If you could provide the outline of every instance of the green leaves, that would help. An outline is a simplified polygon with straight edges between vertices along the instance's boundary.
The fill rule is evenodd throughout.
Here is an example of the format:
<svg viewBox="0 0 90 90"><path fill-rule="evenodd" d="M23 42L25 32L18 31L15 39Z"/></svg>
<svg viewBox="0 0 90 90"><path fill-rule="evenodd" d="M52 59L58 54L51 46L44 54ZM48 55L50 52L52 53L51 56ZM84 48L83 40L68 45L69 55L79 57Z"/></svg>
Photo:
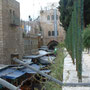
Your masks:
<svg viewBox="0 0 90 90"><path fill-rule="evenodd" d="M66 47L69 53L70 54L74 64L75 64L74 60L75 61L76 58L76 69L78 74L78 79L81 80L82 80L82 38L83 24L83 0L74 0L76 1L72 0L74 1L70 0L67 0L70 2L66 3L68 4L66 5L70 7L67 7L67 10L70 10L71 9L71 13L68 14L71 14L67 16L68 15L65 15L66 21L64 20L66 24L67 21L69 25L66 33L66 38L65 43L66 41ZM71 6L72 8L70 8L71 3L71 1L73 2L73 6ZM69 16L70 16L71 20L69 22ZM73 12L72 10L73 9ZM86 37L85 38L86 40Z"/></svg>
<svg viewBox="0 0 90 90"><path fill-rule="evenodd" d="M66 31L67 31L71 20L72 14L74 3L75 0L60 0L59 5L59 10L61 14L60 19L61 22L65 30ZM90 25L90 13L89 15L90 11L90 0L84 0L84 11L83 9L84 13L84 24L85 28L89 23Z"/></svg>
<svg viewBox="0 0 90 90"><path fill-rule="evenodd" d="M90 11L90 0L84 0L84 20L85 28L89 23L90 25L90 13L89 15Z"/></svg>
<svg viewBox="0 0 90 90"><path fill-rule="evenodd" d="M68 28L70 23L73 9L73 4L74 0L60 0L59 5L60 5L59 8L60 14L61 12L60 20L66 32Z"/></svg>
<svg viewBox="0 0 90 90"><path fill-rule="evenodd" d="M83 36L82 34L83 38L83 43L85 48L90 48L90 25L88 25L87 28L86 27L84 31L83 32Z"/></svg>

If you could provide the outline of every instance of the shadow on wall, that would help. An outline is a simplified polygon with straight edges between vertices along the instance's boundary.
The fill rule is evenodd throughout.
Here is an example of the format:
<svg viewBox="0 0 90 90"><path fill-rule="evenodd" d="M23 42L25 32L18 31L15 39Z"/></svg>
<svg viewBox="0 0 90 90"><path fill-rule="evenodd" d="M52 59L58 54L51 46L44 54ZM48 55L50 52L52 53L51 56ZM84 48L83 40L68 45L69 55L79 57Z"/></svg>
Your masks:
<svg viewBox="0 0 90 90"><path fill-rule="evenodd" d="M55 50L54 49L58 44L58 42L54 40L52 41L50 41L47 46L49 46L47 47L51 50Z"/></svg>

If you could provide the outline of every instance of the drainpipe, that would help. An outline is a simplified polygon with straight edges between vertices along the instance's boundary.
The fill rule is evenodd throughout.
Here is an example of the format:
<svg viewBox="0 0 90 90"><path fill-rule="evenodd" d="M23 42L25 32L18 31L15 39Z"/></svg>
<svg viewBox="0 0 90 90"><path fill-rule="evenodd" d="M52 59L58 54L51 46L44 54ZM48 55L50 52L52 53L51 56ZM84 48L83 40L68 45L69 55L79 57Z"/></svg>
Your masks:
<svg viewBox="0 0 90 90"><path fill-rule="evenodd" d="M54 9L54 27L55 39L57 36L57 9Z"/></svg>

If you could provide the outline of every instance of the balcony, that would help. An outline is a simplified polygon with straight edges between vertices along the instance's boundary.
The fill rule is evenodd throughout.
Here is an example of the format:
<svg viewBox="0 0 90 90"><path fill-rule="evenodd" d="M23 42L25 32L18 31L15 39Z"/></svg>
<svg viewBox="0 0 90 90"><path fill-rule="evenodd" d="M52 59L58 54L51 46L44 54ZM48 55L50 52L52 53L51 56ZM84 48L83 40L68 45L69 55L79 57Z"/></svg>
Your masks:
<svg viewBox="0 0 90 90"><path fill-rule="evenodd" d="M15 16L10 16L10 25L13 26L19 26L20 24L20 18L18 18L18 17L14 15Z"/></svg>

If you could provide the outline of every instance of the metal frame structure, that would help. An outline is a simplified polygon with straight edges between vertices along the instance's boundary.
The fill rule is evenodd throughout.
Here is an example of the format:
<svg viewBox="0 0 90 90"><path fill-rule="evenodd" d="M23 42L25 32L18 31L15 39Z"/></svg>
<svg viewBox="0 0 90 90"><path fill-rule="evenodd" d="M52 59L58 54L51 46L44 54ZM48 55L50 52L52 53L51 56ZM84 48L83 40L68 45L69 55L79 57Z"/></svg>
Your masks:
<svg viewBox="0 0 90 90"><path fill-rule="evenodd" d="M28 64L26 64L22 61L16 58L12 59L19 64L24 66L32 70L45 77L49 80L54 82L60 85L60 86L73 87L77 87L81 86L90 87L90 83L64 83L59 80L58 80L55 78L45 73L41 72L41 71L34 68Z"/></svg>

